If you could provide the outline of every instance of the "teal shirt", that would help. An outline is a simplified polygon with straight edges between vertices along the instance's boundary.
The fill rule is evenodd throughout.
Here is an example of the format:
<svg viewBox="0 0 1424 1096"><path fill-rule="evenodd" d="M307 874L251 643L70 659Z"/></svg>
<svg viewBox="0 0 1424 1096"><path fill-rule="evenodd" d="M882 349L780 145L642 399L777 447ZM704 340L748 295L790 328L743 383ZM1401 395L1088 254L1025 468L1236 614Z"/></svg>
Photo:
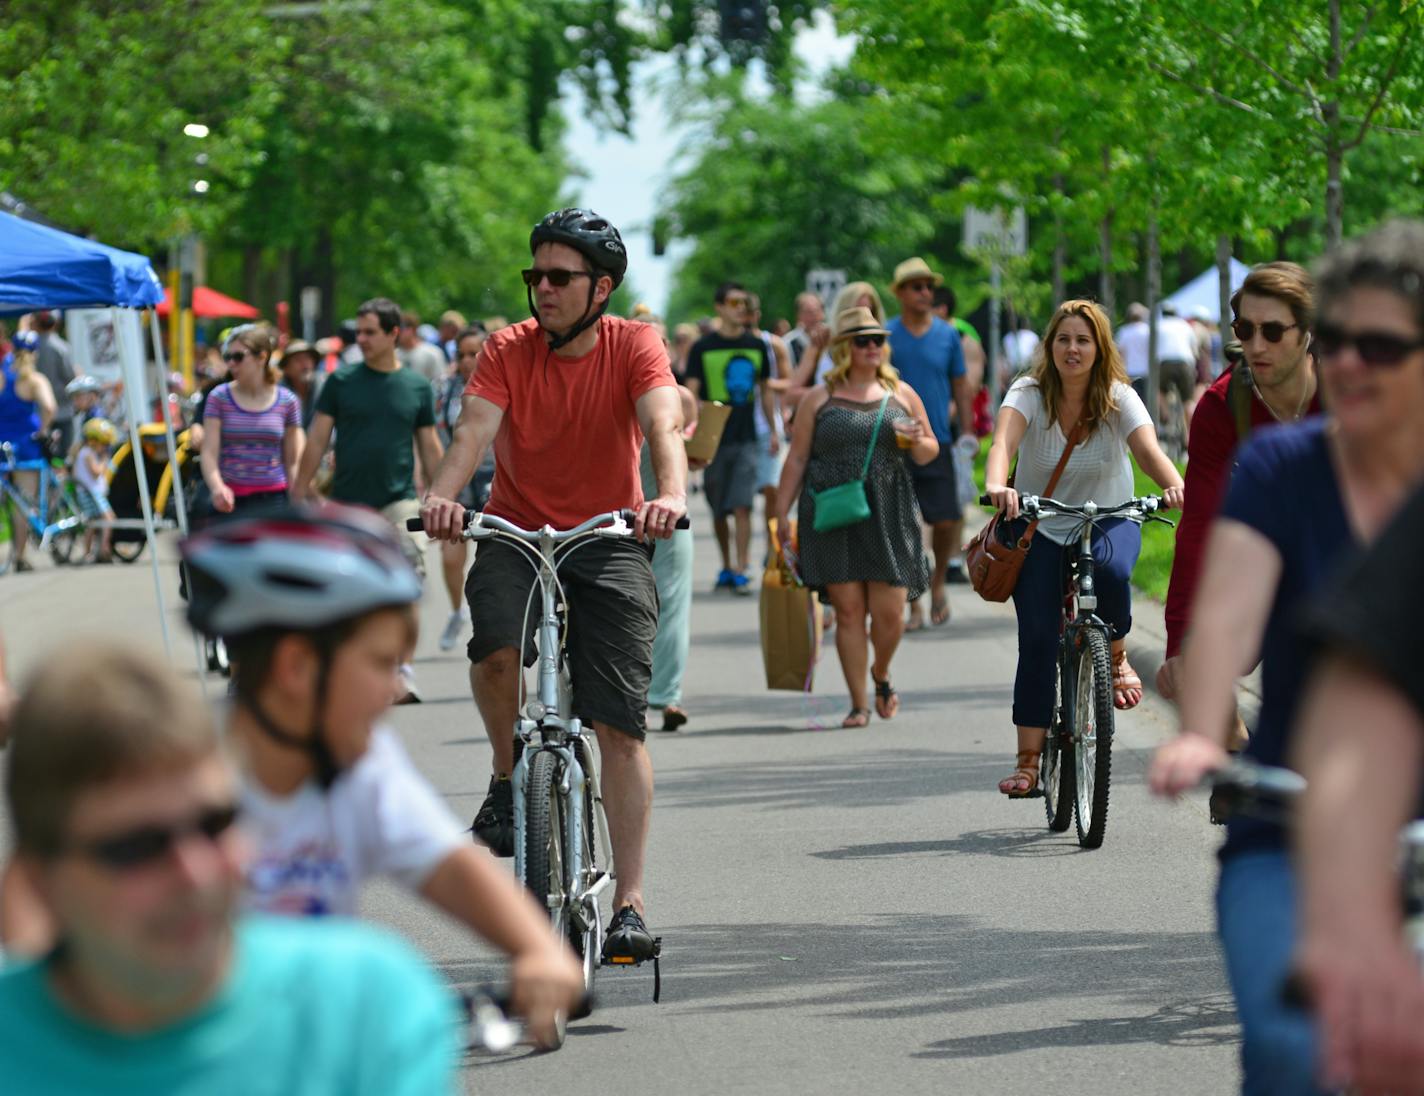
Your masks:
<svg viewBox="0 0 1424 1096"><path fill-rule="evenodd" d="M350 921L252 918L240 921L233 973L212 1001L192 1018L144 1035L117 1035L100 1029L72 1013L52 992L43 963L26 963L0 973L0 1093L129 1096L409 1096L452 1093L458 1028L453 997L415 952L388 934Z"/></svg>
<svg viewBox="0 0 1424 1096"><path fill-rule="evenodd" d="M413 444L417 430L436 425L434 391L429 381L413 370L402 368L384 374L360 362L340 368L322 384L315 411L331 416L335 429L335 477L330 495L340 502L357 503L379 510L395 502L416 497Z"/></svg>

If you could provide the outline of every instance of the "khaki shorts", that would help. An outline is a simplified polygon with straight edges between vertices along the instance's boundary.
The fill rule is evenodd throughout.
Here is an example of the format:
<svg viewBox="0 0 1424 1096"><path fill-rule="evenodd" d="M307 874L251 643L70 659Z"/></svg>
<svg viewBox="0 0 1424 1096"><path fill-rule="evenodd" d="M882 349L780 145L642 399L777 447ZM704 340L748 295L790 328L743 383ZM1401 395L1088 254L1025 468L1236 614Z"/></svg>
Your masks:
<svg viewBox="0 0 1424 1096"><path fill-rule="evenodd" d="M380 515L396 529L403 553L415 569L422 580L426 577L425 553L430 540L423 531L413 533L406 528L406 519L419 517L421 512L420 502L416 499L404 499L389 504L380 510Z"/></svg>

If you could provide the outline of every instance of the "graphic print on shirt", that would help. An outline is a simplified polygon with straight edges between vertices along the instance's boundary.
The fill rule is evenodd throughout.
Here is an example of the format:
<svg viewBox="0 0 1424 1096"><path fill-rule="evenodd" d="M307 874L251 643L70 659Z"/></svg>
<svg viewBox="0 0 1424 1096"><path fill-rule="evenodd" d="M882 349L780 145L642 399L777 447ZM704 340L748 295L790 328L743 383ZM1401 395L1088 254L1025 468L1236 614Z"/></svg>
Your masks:
<svg viewBox="0 0 1424 1096"><path fill-rule="evenodd" d="M249 865L247 883L250 907L270 913L303 916L318 916L341 912L345 905L340 896L349 892L353 884L351 872L331 840L311 839L281 850L281 855L260 855Z"/></svg>
<svg viewBox="0 0 1424 1096"><path fill-rule="evenodd" d="M761 352L747 348L707 349L702 356L708 399L736 406L744 406L750 403L757 381L762 371Z"/></svg>

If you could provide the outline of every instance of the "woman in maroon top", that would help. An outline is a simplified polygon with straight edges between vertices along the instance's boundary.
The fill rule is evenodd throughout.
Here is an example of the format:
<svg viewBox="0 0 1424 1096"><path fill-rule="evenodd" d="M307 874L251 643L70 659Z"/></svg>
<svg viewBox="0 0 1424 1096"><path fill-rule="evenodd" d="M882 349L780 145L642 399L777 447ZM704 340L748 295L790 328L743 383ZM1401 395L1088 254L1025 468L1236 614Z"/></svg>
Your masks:
<svg viewBox="0 0 1424 1096"><path fill-rule="evenodd" d="M1216 379L1198 402L1191 424L1185 484L1185 502L1179 527L1166 605L1167 657L1157 676L1158 691L1169 700L1176 697L1180 680L1180 650L1188 628L1208 530L1219 508L1229 482L1237 448L1249 433L1277 422L1288 423L1320 411L1315 368L1310 349L1310 332L1314 322L1314 284L1308 271L1291 262L1271 262L1255 266L1231 301L1234 330L1243 347L1244 362Z"/></svg>

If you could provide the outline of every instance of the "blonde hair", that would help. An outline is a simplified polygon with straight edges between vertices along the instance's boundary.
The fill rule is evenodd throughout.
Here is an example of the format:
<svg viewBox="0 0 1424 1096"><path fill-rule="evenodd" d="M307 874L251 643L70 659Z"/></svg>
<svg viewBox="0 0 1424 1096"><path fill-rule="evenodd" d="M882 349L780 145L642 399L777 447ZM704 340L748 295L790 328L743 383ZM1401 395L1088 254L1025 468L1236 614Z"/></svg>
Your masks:
<svg viewBox="0 0 1424 1096"><path fill-rule="evenodd" d="M16 349L13 354L13 366L17 383L32 377L35 371L36 355L34 351ZM0 371L0 393L5 392L6 380L4 373Z"/></svg>
<svg viewBox="0 0 1424 1096"><path fill-rule="evenodd" d="M264 378L268 385L277 385L280 376L279 367L272 357L277 345L277 339L272 329L264 324L250 324L238 328L230 334L223 347L224 355L233 343L239 343L255 355L266 355Z"/></svg>
<svg viewBox="0 0 1424 1096"><path fill-rule="evenodd" d="M833 393L836 387L845 383L849 375L852 358L850 338L834 344L830 350L833 367L826 375L824 380L828 393ZM891 352L888 340L882 348L881 359L877 366L876 377L879 384L893 394L897 391L900 383L898 371L893 368L890 363Z"/></svg>
<svg viewBox="0 0 1424 1096"><path fill-rule="evenodd" d="M1096 352L1082 414L1082 422L1089 435L1119 406L1112 394L1114 385L1129 383L1121 355L1114 341L1110 322L1105 312L1096 302L1084 299L1063 301L1056 309L1038 349L1030 375L1037 386L1050 422L1056 421L1063 394L1062 380L1053 361L1052 344L1061 325L1068 317L1078 317L1088 325L1096 346Z"/></svg>
<svg viewBox="0 0 1424 1096"><path fill-rule="evenodd" d="M871 299L870 308L878 323L885 323L885 314L878 291L870 282L856 281L847 284L837 295L830 313L831 317L837 317L845 310L860 306L860 298L868 295Z"/></svg>

